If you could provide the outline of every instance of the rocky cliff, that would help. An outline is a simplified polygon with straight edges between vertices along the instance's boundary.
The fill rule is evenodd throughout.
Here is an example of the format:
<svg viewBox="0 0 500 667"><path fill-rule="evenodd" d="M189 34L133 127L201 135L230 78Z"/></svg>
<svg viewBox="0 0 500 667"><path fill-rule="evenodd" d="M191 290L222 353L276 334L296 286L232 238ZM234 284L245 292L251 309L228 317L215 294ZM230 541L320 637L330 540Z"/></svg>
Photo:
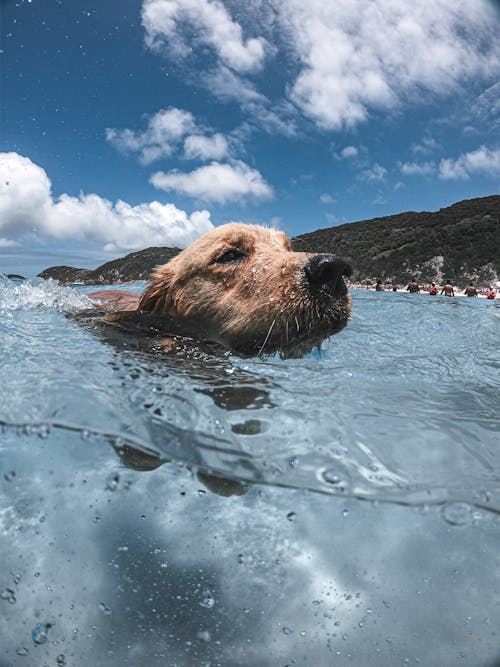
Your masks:
<svg viewBox="0 0 500 667"><path fill-rule="evenodd" d="M108 262L93 270L62 266L55 266L44 270L38 276L45 279L52 278L62 283L107 284L121 283L138 280L147 280L154 267L166 263L179 253L181 249L166 247L151 247L143 250L131 253L123 257Z"/></svg>
<svg viewBox="0 0 500 667"><path fill-rule="evenodd" d="M500 195L462 201L435 212L412 212L357 222L319 230L293 238L293 249L314 252L331 252L347 259L353 267L353 280L359 282L378 278L390 282L405 283L412 276L416 276L420 282L435 280L439 282L449 279L458 284L471 279L486 284L500 276Z"/></svg>

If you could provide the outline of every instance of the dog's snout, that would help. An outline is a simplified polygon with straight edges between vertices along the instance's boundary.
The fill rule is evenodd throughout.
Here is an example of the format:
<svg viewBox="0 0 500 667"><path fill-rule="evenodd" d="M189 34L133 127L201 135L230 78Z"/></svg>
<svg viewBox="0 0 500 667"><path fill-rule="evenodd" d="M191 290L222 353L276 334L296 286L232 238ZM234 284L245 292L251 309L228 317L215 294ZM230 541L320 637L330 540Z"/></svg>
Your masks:
<svg viewBox="0 0 500 667"><path fill-rule="evenodd" d="M351 275L351 267L343 259L330 255L315 255L304 268L304 272L309 285L310 289L315 290L325 289L335 296L338 297L345 295L347 290L344 278Z"/></svg>

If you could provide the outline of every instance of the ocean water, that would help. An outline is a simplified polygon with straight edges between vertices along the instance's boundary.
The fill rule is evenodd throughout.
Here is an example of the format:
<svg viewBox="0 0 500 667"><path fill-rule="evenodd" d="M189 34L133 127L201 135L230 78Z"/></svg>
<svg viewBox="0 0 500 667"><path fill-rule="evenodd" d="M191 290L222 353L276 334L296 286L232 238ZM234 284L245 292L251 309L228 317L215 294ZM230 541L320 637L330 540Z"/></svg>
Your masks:
<svg viewBox="0 0 500 667"><path fill-rule="evenodd" d="M150 339L140 339L85 321L81 314L92 305L86 293L96 288L59 286L52 281L16 282L0 279L0 405L2 565L0 575L2 665L221 665L225 666L306 665L457 665L493 667L500 664L500 304L483 300L353 290L353 317L347 328L302 360L244 359L229 355L217 356L192 348L168 358L156 351Z"/></svg>

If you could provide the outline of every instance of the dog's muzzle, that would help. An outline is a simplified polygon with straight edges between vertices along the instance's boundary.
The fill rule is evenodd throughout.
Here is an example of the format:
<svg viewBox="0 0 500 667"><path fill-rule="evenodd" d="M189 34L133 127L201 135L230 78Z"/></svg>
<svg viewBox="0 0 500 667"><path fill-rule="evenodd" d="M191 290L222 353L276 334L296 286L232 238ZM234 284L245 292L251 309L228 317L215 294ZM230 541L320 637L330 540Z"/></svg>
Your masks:
<svg viewBox="0 0 500 667"><path fill-rule="evenodd" d="M341 298L347 294L347 289L344 277L349 277L352 271L350 265L340 258L332 255L315 255L303 269L306 281L311 292L317 292L324 291L336 298Z"/></svg>

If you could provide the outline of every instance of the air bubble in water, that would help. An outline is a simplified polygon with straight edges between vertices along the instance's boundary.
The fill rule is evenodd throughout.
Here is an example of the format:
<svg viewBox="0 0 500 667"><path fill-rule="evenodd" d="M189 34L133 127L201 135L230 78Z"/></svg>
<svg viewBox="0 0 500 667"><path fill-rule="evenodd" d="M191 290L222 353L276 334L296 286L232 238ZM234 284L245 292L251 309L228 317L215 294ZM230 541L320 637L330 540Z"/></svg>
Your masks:
<svg viewBox="0 0 500 667"><path fill-rule="evenodd" d="M119 484L120 479L120 475L116 472L112 472L114 473L111 473L107 476L105 485L105 489L109 491L115 491L117 488Z"/></svg>
<svg viewBox="0 0 500 667"><path fill-rule="evenodd" d="M99 605L99 609L106 615L111 615L111 609L108 607L102 602Z"/></svg>
<svg viewBox="0 0 500 667"><path fill-rule="evenodd" d="M211 593L207 590L205 589L202 593L202 597L199 603L202 607L209 609L213 608L215 604L215 600Z"/></svg>
<svg viewBox="0 0 500 667"><path fill-rule="evenodd" d="M286 635L290 635L294 633L293 629L287 626L285 626L282 628L282 632Z"/></svg>
<svg viewBox="0 0 500 667"><path fill-rule="evenodd" d="M0 599L6 600L7 601L11 604L15 604L16 602L15 593L12 589L6 588L5 588L1 591L0 595Z"/></svg>
<svg viewBox="0 0 500 667"><path fill-rule="evenodd" d="M28 648L24 647L21 647L16 650L16 654L20 656L25 656L29 654L29 652Z"/></svg>
<svg viewBox="0 0 500 667"><path fill-rule="evenodd" d="M287 519L290 521L295 521L297 517L296 513L292 511L287 514Z"/></svg>
<svg viewBox="0 0 500 667"><path fill-rule="evenodd" d="M339 468L329 468L321 471L321 477L323 481L332 486L341 490L345 490L350 484L350 479L347 473L343 470Z"/></svg>
<svg viewBox="0 0 500 667"><path fill-rule="evenodd" d="M64 654L59 654L56 659L56 663L58 667L65 667L66 663L66 659Z"/></svg>
<svg viewBox="0 0 500 667"><path fill-rule="evenodd" d="M16 472L13 470L10 471L4 474L4 480L9 482L14 480L16 476Z"/></svg>
<svg viewBox="0 0 500 667"><path fill-rule="evenodd" d="M454 502L444 506L442 509L442 515L446 522L455 526L465 525L469 523L471 519L471 506L464 502Z"/></svg>
<svg viewBox="0 0 500 667"><path fill-rule="evenodd" d="M46 643L48 639L47 632L53 625L49 623L39 623L32 629L32 639L34 643L38 645Z"/></svg>

